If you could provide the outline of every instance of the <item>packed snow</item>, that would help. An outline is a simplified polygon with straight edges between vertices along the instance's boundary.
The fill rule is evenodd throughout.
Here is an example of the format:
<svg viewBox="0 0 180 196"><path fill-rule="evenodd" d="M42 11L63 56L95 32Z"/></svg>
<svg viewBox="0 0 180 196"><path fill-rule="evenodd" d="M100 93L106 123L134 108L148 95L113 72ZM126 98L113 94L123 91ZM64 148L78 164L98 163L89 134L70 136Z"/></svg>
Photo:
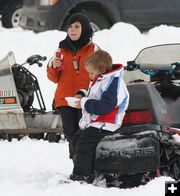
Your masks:
<svg viewBox="0 0 180 196"><path fill-rule="evenodd" d="M58 143L51 143L41 140L32 140L27 137L18 142L15 138L11 142L0 140L0 195L3 196L58 196L92 196L90 195L96 196L100 195L107 196L117 195L126 196L150 196L154 195L163 196L165 195L165 181L171 181L172 179L168 177L159 177L151 181L146 185L141 186L137 188L127 189L96 187L89 184L82 184L75 182L68 184L60 184L59 181L64 179L71 174L73 166L72 162L68 157L68 145L66 141L62 140ZM108 51L112 55L114 63L121 63L125 65L128 60L133 60L141 49L149 46L168 43L180 43L180 28L163 25L156 27L145 33L141 33L135 26L124 23L117 23L109 30L103 30L94 34L93 41L103 49ZM16 59L16 63L23 63L29 55L38 54L45 55L49 59L57 48L59 41L65 38L66 34L67 33L55 30L44 32L37 34L31 31L20 29L22 28L7 29L0 27L0 59L3 59L9 51L13 51ZM46 68L47 60L41 68L34 66L30 67L30 70L38 77L39 81L48 111L51 110L51 104L56 86L46 78Z"/></svg>

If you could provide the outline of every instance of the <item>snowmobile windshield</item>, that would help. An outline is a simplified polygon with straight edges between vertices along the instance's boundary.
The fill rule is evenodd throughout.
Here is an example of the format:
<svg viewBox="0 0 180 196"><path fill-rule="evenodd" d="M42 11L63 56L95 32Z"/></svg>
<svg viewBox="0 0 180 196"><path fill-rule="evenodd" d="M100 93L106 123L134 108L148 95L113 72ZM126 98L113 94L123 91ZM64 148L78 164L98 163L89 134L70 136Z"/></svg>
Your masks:
<svg viewBox="0 0 180 196"><path fill-rule="evenodd" d="M180 44L166 44L162 45L159 45L145 48L139 52L139 53L135 59L134 62L135 64L140 65L140 69L148 69L163 70L167 70L172 69L172 65L175 63L180 63Z"/></svg>

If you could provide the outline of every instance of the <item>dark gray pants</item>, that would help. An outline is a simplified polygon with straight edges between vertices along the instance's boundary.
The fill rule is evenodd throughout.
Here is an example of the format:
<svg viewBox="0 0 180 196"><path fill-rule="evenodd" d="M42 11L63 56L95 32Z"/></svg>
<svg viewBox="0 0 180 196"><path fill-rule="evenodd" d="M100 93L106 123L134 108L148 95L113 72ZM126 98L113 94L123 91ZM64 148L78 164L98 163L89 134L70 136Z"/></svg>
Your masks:
<svg viewBox="0 0 180 196"><path fill-rule="evenodd" d="M112 132L99 129L92 127L90 127L80 132L80 136L77 142L76 147L76 153L74 161L74 165L73 174L80 175L88 176L94 173L94 165L96 150L96 148L100 140L107 135L109 135L113 134Z"/></svg>
<svg viewBox="0 0 180 196"><path fill-rule="evenodd" d="M62 106L57 109L59 109L62 120L62 121L64 132L66 138L69 143L69 157L72 159L75 154L75 148L76 142L78 138L78 136L76 136L77 131L79 130L79 126L78 124L80 119L82 115L82 111L79 109L74 108L67 106Z"/></svg>

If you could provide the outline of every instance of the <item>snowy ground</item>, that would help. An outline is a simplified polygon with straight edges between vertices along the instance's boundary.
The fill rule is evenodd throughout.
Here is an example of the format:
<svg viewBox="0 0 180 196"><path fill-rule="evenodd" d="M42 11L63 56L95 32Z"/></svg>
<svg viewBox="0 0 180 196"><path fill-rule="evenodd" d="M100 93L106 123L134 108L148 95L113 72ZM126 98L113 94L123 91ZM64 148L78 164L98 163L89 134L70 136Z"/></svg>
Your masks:
<svg viewBox="0 0 180 196"><path fill-rule="evenodd" d="M165 181L173 180L171 178L161 177L151 181L146 185L131 189L106 188L100 187L95 187L91 185L81 185L77 182L62 185L57 182L62 179L69 176L72 170L72 162L68 158L67 143L63 141L56 143L50 143L43 141L30 140L28 137L20 141L14 140L11 142L0 140L0 196L51 196L57 196L61 195L66 196L84 196L97 195L110 196L114 195L129 196L150 196L154 195L163 196L165 195ZM170 27L164 25L151 29L148 33L141 34L139 30L132 25L122 23L118 23L111 28L111 30L105 30L95 33L93 40L96 43L103 49L108 51L112 55L114 63L122 63L126 66L126 62L135 58L139 51L145 47L159 44L170 43L180 43L180 28ZM33 54L37 54L46 55L49 59L57 48L58 42L64 38L66 34L55 30L36 34L31 31L25 31L20 28L8 30L0 27L0 60L10 51L13 51L17 62L22 64L26 59L27 57ZM31 68L32 72L38 77L47 108L49 110L51 110L51 105L55 88L55 85L49 81L46 76L46 62L42 68L35 66Z"/></svg>
<svg viewBox="0 0 180 196"><path fill-rule="evenodd" d="M90 185L80 185L77 181L70 184L59 184L58 182L66 177L68 177L71 172L72 168L72 162L68 158L67 143L62 141L58 144L45 142L46 141L34 141L27 138L21 141L13 140L12 142L2 141L0 143L0 195L5 196L33 196L57 196L61 195L66 196L88 196L92 195L96 196L100 195L107 196L117 195L126 196L150 196L154 195L163 196L165 191L165 181L173 179L162 177L154 180L150 182L146 185L131 189L106 188L102 187L97 187Z"/></svg>

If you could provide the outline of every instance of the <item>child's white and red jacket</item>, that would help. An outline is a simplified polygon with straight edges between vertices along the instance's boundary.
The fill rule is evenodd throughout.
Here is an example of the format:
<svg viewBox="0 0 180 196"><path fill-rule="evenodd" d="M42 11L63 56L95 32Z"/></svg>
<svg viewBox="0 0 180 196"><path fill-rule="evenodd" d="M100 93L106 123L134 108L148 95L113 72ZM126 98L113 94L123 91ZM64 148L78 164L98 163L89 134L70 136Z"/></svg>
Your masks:
<svg viewBox="0 0 180 196"><path fill-rule="evenodd" d="M79 123L80 129L84 129L91 126L101 129L111 131L115 131L120 128L127 108L129 103L129 94L125 83L122 77L123 71L124 70L123 65L119 64L115 64L117 65L113 65L113 70L105 74L100 75L95 78L91 83L87 93L87 97L83 97L81 100L82 113L82 117Z"/></svg>

